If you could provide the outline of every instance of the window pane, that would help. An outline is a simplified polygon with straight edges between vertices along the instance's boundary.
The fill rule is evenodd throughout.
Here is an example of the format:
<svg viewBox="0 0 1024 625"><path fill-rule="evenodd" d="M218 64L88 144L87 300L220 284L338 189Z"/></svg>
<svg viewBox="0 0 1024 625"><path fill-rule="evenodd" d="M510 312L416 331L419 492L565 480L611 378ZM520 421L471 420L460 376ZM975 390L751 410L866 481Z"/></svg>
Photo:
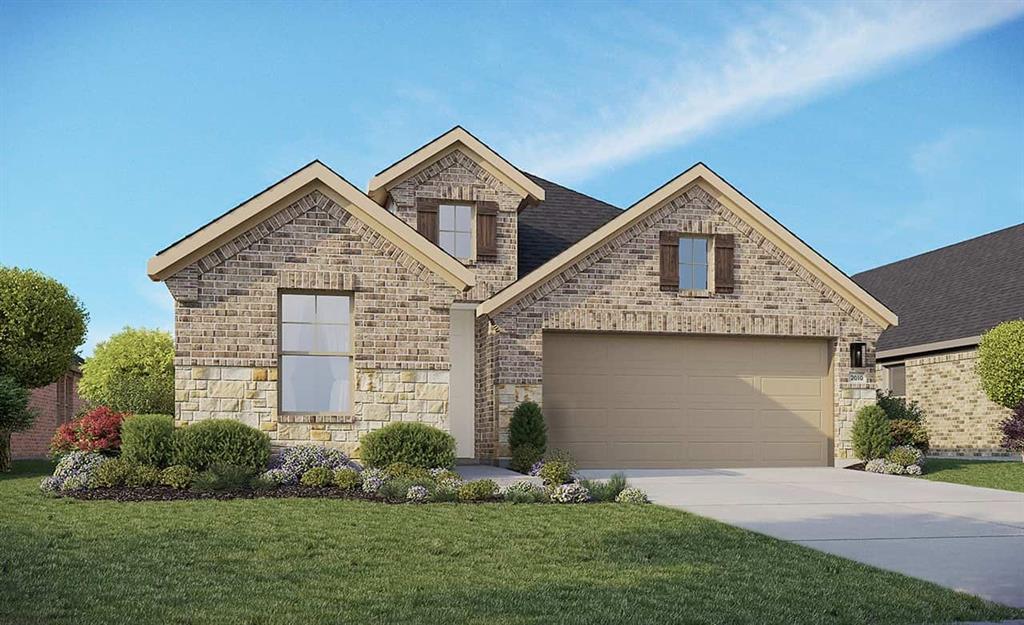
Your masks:
<svg viewBox="0 0 1024 625"><path fill-rule="evenodd" d="M692 278L692 272L689 265L681 265L679 273L679 278L680 282L679 289L693 289Z"/></svg>
<svg viewBox="0 0 1024 625"><path fill-rule="evenodd" d="M471 207L467 205L461 205L456 207L456 225L455 229L460 232L470 232L471 218Z"/></svg>
<svg viewBox="0 0 1024 625"><path fill-rule="evenodd" d="M281 349L284 351L314 351L314 325L306 324L282 323L281 330Z"/></svg>
<svg viewBox="0 0 1024 625"><path fill-rule="evenodd" d="M317 296L316 320L320 323L348 323L349 311L349 298L344 296L322 296Z"/></svg>
<svg viewBox="0 0 1024 625"><path fill-rule="evenodd" d="M443 231L439 233L439 244L442 249L452 255L456 257L455 242L455 234L452 232L445 232Z"/></svg>
<svg viewBox="0 0 1024 625"><path fill-rule="evenodd" d="M439 230L453 230L455 222L454 214L455 210L455 206L445 205L441 205L439 208Z"/></svg>
<svg viewBox="0 0 1024 625"><path fill-rule="evenodd" d="M707 290L707 272L706 265L692 265L693 279L693 289L698 290Z"/></svg>
<svg viewBox="0 0 1024 625"><path fill-rule="evenodd" d="M692 252L693 250L692 261L694 264L703 265L707 265L707 239L701 238L692 239Z"/></svg>
<svg viewBox="0 0 1024 625"><path fill-rule="evenodd" d="M349 333L348 325L326 324L316 326L316 351L321 352L350 352Z"/></svg>
<svg viewBox="0 0 1024 625"><path fill-rule="evenodd" d="M455 234L455 252L453 255L459 258L471 258L471 237L469 233L464 233L460 232Z"/></svg>
<svg viewBox="0 0 1024 625"><path fill-rule="evenodd" d="M349 404L349 373L350 361L348 357L320 356L282 356L280 381L282 410L286 412L340 412L347 411Z"/></svg>
<svg viewBox="0 0 1024 625"><path fill-rule="evenodd" d="M282 294L281 309L282 321L297 321L312 322L314 319L315 303L315 295L288 294Z"/></svg>
<svg viewBox="0 0 1024 625"><path fill-rule="evenodd" d="M894 366L888 367L889 377L889 383L890 389L894 395L901 396L906 396L906 376L905 365L896 365Z"/></svg>
<svg viewBox="0 0 1024 625"><path fill-rule="evenodd" d="M684 237L679 239L679 255L680 263L684 264L690 261L692 254L691 250L692 248L692 239Z"/></svg>

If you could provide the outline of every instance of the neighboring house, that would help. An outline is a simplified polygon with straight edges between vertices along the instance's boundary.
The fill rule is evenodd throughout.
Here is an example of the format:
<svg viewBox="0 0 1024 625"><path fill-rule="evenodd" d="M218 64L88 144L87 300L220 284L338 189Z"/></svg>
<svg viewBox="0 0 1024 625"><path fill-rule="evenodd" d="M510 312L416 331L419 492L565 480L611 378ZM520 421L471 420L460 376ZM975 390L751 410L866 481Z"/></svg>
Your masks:
<svg viewBox="0 0 1024 625"><path fill-rule="evenodd" d="M59 426L73 419L85 404L77 395L77 386L81 376L82 359L76 355L71 367L60 379L50 385L31 390L30 408L36 411L37 415L32 427L27 430L12 433L11 446L13 459L43 458L49 454L50 442Z"/></svg>
<svg viewBox="0 0 1024 625"><path fill-rule="evenodd" d="M507 425L516 404L529 398L543 405L551 447L569 449L584 467L682 467L828 464L851 455L850 430L856 408L874 399L874 342L897 316L703 164L696 164L624 211L518 169L459 126L376 174L366 194L316 160L155 255L147 266L151 279L164 281L176 302L176 411L179 422L219 417L237 418L267 431L278 446L314 441L356 452L361 434L394 421L422 421L452 432L461 458L492 462L508 456Z"/></svg>
<svg viewBox="0 0 1024 625"><path fill-rule="evenodd" d="M921 404L930 436L932 453L947 455L1008 455L1000 446L999 423L1010 411L988 400L975 373L976 350L981 334L1004 321L1024 318L1024 223L857 274L852 278L899 315L900 325L884 330L877 343L878 380L880 387Z"/></svg>

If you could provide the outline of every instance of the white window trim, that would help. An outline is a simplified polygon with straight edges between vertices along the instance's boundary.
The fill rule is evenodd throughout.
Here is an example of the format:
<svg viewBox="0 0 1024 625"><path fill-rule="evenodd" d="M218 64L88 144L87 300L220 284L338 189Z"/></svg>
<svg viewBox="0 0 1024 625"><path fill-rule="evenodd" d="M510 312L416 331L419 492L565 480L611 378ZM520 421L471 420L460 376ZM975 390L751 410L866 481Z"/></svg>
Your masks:
<svg viewBox="0 0 1024 625"><path fill-rule="evenodd" d="M440 244L442 232L447 232L458 233L458 230L452 230L444 231L441 227L441 212L444 207L469 207L469 222L470 254L465 257L460 257L451 252L445 251L458 260L471 263L476 261L476 208L475 203L471 202L453 201L443 201L438 206L438 213L437 217L438 229L438 246L444 249Z"/></svg>
<svg viewBox="0 0 1024 625"><path fill-rule="evenodd" d="M354 399L356 379L354 363L355 324L354 319L354 294L348 291L333 291L291 289L287 290L279 290L277 300L277 364L278 368L277 395L278 414L288 416L350 416L354 414ZM284 295L305 295L343 297L348 298L349 310L348 339L347 351L339 352L315 352L288 350L283 349L283 312L283 299ZM346 357L349 361L349 381L348 404L340 411L285 411L283 399L283 356L327 356ZM308 325L319 325L314 322L286 322L290 323L304 323Z"/></svg>

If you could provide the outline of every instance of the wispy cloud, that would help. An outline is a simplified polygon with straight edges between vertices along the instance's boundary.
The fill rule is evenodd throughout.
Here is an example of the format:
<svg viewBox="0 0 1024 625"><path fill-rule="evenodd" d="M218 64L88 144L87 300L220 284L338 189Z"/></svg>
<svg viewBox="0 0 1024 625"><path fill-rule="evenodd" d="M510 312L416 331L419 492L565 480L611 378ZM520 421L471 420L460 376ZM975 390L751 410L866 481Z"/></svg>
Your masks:
<svg viewBox="0 0 1024 625"><path fill-rule="evenodd" d="M913 149L910 156L910 166L919 176L930 176L947 172L982 145L982 134L979 130L970 128L954 128L946 131L934 139L920 144Z"/></svg>
<svg viewBox="0 0 1024 625"><path fill-rule="evenodd" d="M779 10L732 31L718 48L666 64L660 78L627 93L610 92L620 102L601 100L599 109L580 115L578 109L555 130L543 131L512 147L517 162L533 171L570 180L581 180L611 166L682 144L724 124L742 122L756 116L784 110L830 90L839 88L920 54L947 46L1023 14L1024 0L1004 1L782 5Z"/></svg>

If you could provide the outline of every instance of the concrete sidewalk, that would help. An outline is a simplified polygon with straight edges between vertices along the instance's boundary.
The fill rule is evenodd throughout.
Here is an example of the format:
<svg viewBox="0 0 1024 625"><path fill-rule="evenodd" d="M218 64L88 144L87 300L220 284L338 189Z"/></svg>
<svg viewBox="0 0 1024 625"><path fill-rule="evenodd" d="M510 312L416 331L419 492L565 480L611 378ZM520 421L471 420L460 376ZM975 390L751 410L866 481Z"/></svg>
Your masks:
<svg viewBox="0 0 1024 625"><path fill-rule="evenodd" d="M1024 607L1024 494L833 468L767 468L759 469L687 470L625 470L632 484L647 491L653 501L789 541L923 579L1012 606ZM606 477L615 471L586 470L581 473L590 478Z"/></svg>

